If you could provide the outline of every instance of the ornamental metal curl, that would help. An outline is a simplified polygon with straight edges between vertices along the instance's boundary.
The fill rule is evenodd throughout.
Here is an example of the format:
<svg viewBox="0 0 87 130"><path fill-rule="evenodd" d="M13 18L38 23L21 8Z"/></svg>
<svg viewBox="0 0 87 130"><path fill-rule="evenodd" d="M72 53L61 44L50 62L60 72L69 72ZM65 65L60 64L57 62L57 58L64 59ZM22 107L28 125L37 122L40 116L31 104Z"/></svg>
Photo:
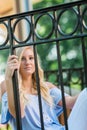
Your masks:
<svg viewBox="0 0 87 130"><path fill-rule="evenodd" d="M22 17L24 18L18 18L13 25L13 33L14 31L15 32L16 28L16 27L20 21L21 23L22 19L24 21L25 20L28 24L30 30L29 30L27 38L25 40L21 41L16 38L15 33L14 32L13 39L16 41L16 42L20 44L25 43L30 40L31 34L31 29L32 31L31 26L30 20L26 17Z"/></svg>

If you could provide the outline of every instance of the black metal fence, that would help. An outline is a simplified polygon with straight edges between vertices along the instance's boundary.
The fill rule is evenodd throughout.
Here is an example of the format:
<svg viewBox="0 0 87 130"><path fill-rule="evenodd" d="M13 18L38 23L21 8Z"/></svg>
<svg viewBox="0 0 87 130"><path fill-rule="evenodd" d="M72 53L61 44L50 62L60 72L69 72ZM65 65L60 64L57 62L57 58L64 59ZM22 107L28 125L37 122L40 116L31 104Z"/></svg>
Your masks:
<svg viewBox="0 0 87 130"><path fill-rule="evenodd" d="M60 5L52 7L41 9L36 10L24 13L14 15L1 18L0 19L0 25L3 25L6 32L7 33L5 41L0 45L0 50L2 50L9 49L11 54L14 54L14 51L15 49L20 47L33 45L34 49L35 59L37 79L37 86L39 103L41 122L41 129L44 130L44 125L43 121L42 108L40 90L39 84L38 67L37 68L36 46L37 46L41 44L49 44L55 42L56 44L57 54L58 68L60 69L52 71L46 71L45 73L45 77L48 78L49 76L49 74L56 74L56 80L55 82L60 84L61 88L62 97L64 110L64 118L65 122L66 130L68 130L67 120L66 107L64 96L64 85L70 85L70 82L69 82L74 72L78 72L79 80L81 81L80 83L83 89L86 85L87 87L87 65L86 67L87 61L87 50L86 46L87 28L87 22L86 18L87 14L87 1L77 1L79 2L74 2ZM60 48L60 42L65 40L69 40L72 39L80 39L81 49L83 63L83 67L81 68L77 68L63 69L62 66ZM16 70L13 76L13 84L14 94L16 115L17 129L18 130L22 130L21 120L20 113L20 105L18 87L17 75ZM73 28L70 29L70 31L64 30L64 29L61 25L61 21L63 14L68 12L70 12L72 17L73 15L74 17L74 23ZM43 17L47 17L48 18L48 22L52 25L51 26L47 35L44 36L39 33L38 32L38 27L39 19L40 21ZM17 29L19 28L18 25L20 26L20 23L23 19L27 24L28 30L27 35L23 38L25 39L20 39L20 34L17 34ZM67 74L67 78L64 82L63 76L63 72L66 72ZM18 30L19 32L21 31L19 30ZM76 84L78 82L77 80Z"/></svg>

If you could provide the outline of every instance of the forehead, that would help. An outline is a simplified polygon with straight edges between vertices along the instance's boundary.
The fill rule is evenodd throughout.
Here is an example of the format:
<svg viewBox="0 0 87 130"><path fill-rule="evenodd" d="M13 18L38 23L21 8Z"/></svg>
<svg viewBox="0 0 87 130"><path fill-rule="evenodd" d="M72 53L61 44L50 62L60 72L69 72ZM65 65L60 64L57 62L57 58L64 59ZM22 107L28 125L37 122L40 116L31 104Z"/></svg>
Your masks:
<svg viewBox="0 0 87 130"><path fill-rule="evenodd" d="M31 48L26 48L23 52L22 56L32 56L30 55L34 56L33 49Z"/></svg>

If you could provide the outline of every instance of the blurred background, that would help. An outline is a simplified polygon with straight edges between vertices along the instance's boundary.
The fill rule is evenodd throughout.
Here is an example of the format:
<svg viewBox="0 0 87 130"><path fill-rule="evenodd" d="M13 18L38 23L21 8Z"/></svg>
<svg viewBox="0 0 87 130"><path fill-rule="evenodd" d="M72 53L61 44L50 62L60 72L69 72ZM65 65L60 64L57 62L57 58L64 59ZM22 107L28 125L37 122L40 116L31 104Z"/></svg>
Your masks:
<svg viewBox="0 0 87 130"><path fill-rule="evenodd" d="M47 7L54 6L60 4L76 1L77 0L3 0L5 1L0 1L0 18L3 17L10 15L17 14L33 10L37 9L41 9ZM65 49L63 49L63 45L61 48L64 54L63 55L63 60L64 64L63 65L68 67L73 66L74 62L75 64L75 60L79 60L78 61L77 64L81 63L82 62L80 58L81 57L80 54L76 54L80 51L78 49L78 52L75 51L77 46L78 46L76 43L76 48L74 45L74 48L72 47L73 45L68 46L66 47L64 46ZM42 60L43 61L46 59L50 60L49 61L48 63L44 62L43 63L44 70L47 70L49 67L49 71L51 69L57 69L57 65L55 61L55 64L51 64L52 62L52 58L56 60L55 46L51 46L47 45L49 46L45 45L47 46L42 46L43 51L43 53L41 53L42 51L41 49L38 49L39 52ZM2 81L4 77L4 73L6 64L6 62L8 55L9 55L8 50L2 50L4 51L0 51L0 82ZM0 44L4 41L6 34L5 28L1 23L0 25ZM20 39L26 36L26 32L28 31L27 28L27 26L24 27L20 28L21 30L22 31L18 30L17 31L18 35L20 35ZM46 31L45 29L38 33L43 33L40 35L46 35L47 32L50 27L50 25L48 24L46 25L48 29ZM72 60L72 64L70 61L70 64L67 64L66 60ZM70 23L66 23L66 29L68 25L69 27L70 25ZM43 25L43 21L40 21L40 24ZM44 53L44 49L45 50L47 50L47 53ZM71 50L67 52L67 51L69 48L73 48L71 49L69 49ZM45 19L46 24L47 22L47 20L49 19ZM69 55L73 55L71 57L71 59ZM51 53L51 58L50 56ZM75 42L77 42L76 40ZM44 58L45 57L47 58ZM77 56L77 59L76 58Z"/></svg>

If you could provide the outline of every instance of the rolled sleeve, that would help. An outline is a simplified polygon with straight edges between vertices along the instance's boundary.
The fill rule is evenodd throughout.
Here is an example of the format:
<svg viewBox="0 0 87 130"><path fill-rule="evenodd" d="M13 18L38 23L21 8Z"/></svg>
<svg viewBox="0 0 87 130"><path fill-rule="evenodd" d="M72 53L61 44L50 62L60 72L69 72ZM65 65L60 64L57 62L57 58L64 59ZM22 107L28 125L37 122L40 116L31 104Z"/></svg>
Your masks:
<svg viewBox="0 0 87 130"><path fill-rule="evenodd" d="M58 104L62 99L62 97L61 90L56 87L54 89L53 87L50 91L50 95L52 96L55 107L55 111L57 116L59 116L63 111L63 107L58 105ZM66 95L68 94L64 93L65 96L68 96Z"/></svg>
<svg viewBox="0 0 87 130"><path fill-rule="evenodd" d="M4 93L2 97L2 102L1 115L1 124L6 124L9 120L11 116L8 109L8 104L7 97L7 93Z"/></svg>
<svg viewBox="0 0 87 130"><path fill-rule="evenodd" d="M56 88L51 88L50 90L50 94L53 98L53 100L55 105L58 105L59 102L62 98L61 92L60 89L59 89L55 87Z"/></svg>

